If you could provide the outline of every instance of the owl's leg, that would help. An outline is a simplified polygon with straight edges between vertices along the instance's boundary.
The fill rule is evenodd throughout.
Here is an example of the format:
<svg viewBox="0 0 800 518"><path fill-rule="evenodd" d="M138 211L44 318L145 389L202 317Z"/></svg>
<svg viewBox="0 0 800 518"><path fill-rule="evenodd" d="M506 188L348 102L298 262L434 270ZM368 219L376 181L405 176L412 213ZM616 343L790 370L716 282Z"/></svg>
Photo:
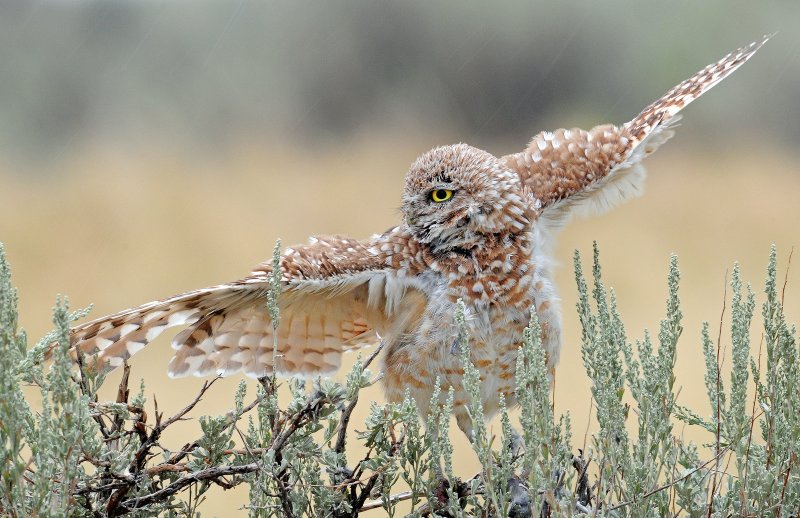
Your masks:
<svg viewBox="0 0 800 518"><path fill-rule="evenodd" d="M524 470L518 475L513 471L506 482L510 505L509 512L509 517L524 517L533 516L531 509L531 499L527 481L528 475ZM508 449L502 455L510 455L514 458L517 458L523 454L524 446L524 441L521 435L513 426L511 429L511 436L507 438L507 442L504 446ZM541 516L549 516L549 513L541 513Z"/></svg>
<svg viewBox="0 0 800 518"><path fill-rule="evenodd" d="M542 268L536 271L534 301L535 309L541 329L541 343L546 355L547 368L549 377L553 381L555 366L559 359L561 347L561 319L560 300L555 285L551 280L549 269Z"/></svg>
<svg viewBox="0 0 800 518"><path fill-rule="evenodd" d="M475 439L474 431L471 420L467 412L464 410L462 411L456 411L455 414L457 424L459 428L467 437L471 444Z"/></svg>
<svg viewBox="0 0 800 518"><path fill-rule="evenodd" d="M519 477L513 473L507 481L507 485L510 496L510 516L516 517L531 516L531 502L527 485L525 481L526 476ZM472 443L475 438L471 420L466 412L461 413L456 413L456 420L459 427L465 434ZM508 447L512 456L520 455L524 446L524 442L521 436L516 429L512 428L512 433L509 442Z"/></svg>
<svg viewBox="0 0 800 518"><path fill-rule="evenodd" d="M522 454L524 447L524 441L520 433L515 429L517 428L512 427L511 430L512 435L509 439L509 448L513 456L517 456Z"/></svg>
<svg viewBox="0 0 800 518"><path fill-rule="evenodd" d="M466 412L456 412L455 415L458 426L467 437L470 443L474 443L475 439L474 430L471 420ZM521 435L513 426L511 429L511 437L509 437L507 446L512 456L516 456L521 455L524 447L524 441Z"/></svg>

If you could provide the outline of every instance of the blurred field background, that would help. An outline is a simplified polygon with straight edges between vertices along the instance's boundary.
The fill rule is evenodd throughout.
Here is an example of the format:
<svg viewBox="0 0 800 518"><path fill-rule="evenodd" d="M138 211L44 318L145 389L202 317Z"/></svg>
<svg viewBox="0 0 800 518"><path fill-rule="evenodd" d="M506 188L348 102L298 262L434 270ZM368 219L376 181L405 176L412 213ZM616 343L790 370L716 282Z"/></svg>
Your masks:
<svg viewBox="0 0 800 518"><path fill-rule="evenodd" d="M669 253L680 255L685 326L677 369L681 403L707 413L699 336L702 319L718 326L727 269L740 260L743 275L760 294L770 243L776 243L783 273L791 249L800 243L800 150L800 3L792 2L755 3L736 0L689 2L566 1L543 4L456 2L382 2L312 3L237 1L5 0L0 3L0 232L20 291L21 322L34 340L50 329L49 312L57 292L68 295L74 309L94 302L97 316L171 294L240 277L269 255L276 237L288 246L315 234L336 233L365 237L396 224L404 173L415 156L435 145L463 141L502 154L520 149L538 130L626 121L669 88L731 50L769 33L779 32L747 65L688 109L676 138L648 161L649 179L645 196L601 217L571 223L557 247L565 321L564 353L557 374L555 410L572 414L576 446L581 448L589 414L589 390L580 357L571 260L574 248L590 257L592 240L599 241L607 284L615 287L630 338L640 338L645 327L655 331L663 313ZM132 375L142 378L168 415L182 407L202 383L196 379L170 381L164 372L171 350L165 337L134 357ZM205 515L234 516L246 500L246 491L215 492L202 509ZM221 382L200 407L200 414L227 411L238 378ZM786 303L790 320L800 321L800 265L789 269ZM465 478L477 471L477 461L466 451L457 470ZM177 448L186 438L176 434L167 438ZM196 424L184 423L183 433L195 435ZM363 401L382 398L377 387ZM105 385L111 398L117 375ZM456 431L459 449L469 448Z"/></svg>

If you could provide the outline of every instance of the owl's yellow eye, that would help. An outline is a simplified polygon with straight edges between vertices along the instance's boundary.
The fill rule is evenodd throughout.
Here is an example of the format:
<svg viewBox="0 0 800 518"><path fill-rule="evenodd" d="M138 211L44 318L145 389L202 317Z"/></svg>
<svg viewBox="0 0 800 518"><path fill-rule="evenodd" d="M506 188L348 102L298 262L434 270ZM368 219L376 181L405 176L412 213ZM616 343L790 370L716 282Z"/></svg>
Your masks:
<svg viewBox="0 0 800 518"><path fill-rule="evenodd" d="M440 203L448 200L453 197L454 191L447 189L436 189L430 192L430 199L434 202Z"/></svg>

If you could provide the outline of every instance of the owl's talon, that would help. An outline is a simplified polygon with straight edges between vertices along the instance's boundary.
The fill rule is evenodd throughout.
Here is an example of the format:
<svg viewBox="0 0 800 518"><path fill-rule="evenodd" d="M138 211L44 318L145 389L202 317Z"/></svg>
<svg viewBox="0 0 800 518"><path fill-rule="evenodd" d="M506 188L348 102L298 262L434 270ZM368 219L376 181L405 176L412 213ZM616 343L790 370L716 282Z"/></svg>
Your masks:
<svg viewBox="0 0 800 518"><path fill-rule="evenodd" d="M532 516L531 501L528 488L524 481L513 474L507 482L507 487L510 497L510 501L511 505L508 513L509 518L527 518ZM548 514L542 513L542 516L549 516Z"/></svg>

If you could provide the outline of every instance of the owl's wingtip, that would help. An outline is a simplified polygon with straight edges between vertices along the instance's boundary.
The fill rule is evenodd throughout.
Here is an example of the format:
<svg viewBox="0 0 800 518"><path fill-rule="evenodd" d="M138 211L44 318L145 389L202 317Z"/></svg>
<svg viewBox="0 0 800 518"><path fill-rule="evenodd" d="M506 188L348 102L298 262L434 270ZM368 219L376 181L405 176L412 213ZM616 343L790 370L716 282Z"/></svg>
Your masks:
<svg viewBox="0 0 800 518"><path fill-rule="evenodd" d="M761 40L758 45L762 45L765 43L770 39L771 39L779 34L779 31L774 31L774 32L763 35Z"/></svg>
<svg viewBox="0 0 800 518"><path fill-rule="evenodd" d="M771 33L765 34L758 40L751 42L746 48L751 55L757 51L765 44L771 39L775 37L779 33L776 31Z"/></svg>

